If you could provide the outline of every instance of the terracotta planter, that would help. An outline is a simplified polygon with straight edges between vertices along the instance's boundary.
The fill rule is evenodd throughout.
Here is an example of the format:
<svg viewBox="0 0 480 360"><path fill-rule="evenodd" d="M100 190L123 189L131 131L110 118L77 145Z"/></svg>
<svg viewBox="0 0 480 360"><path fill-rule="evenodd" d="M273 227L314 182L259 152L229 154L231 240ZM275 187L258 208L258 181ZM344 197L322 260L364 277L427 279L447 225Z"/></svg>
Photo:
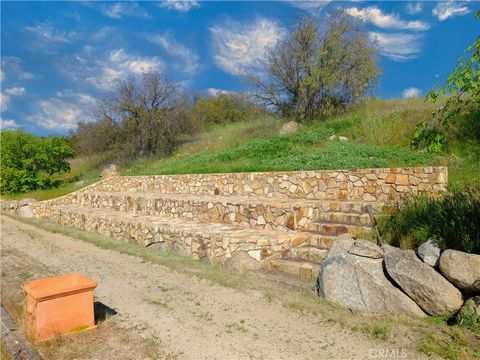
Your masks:
<svg viewBox="0 0 480 360"><path fill-rule="evenodd" d="M74 273L66 275L58 276L36 280L24 283L22 287L26 295L27 327L29 334L37 341L43 341L48 340L56 336L83 330L89 330L95 328L94 319L93 293L96 286L96 282L78 273Z"/></svg>

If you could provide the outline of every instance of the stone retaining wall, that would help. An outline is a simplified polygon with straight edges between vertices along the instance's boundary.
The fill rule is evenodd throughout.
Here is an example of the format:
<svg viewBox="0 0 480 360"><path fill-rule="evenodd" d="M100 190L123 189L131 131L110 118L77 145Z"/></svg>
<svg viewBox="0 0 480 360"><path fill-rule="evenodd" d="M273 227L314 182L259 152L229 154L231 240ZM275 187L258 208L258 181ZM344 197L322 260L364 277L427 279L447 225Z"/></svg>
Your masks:
<svg viewBox="0 0 480 360"><path fill-rule="evenodd" d="M446 190L448 179L448 169L444 167L417 167L413 168L386 168L354 170L275 172L207 174L142 176L114 176L103 180L72 193L61 197L32 204L33 212L38 213L54 205L76 204L83 197L84 193L101 192L114 192L173 193L207 195L239 195L321 200L341 200L375 202L383 204L398 200L406 195L420 193L430 194L434 195Z"/></svg>
<svg viewBox="0 0 480 360"><path fill-rule="evenodd" d="M448 177L447 167L417 167L415 168L389 168L324 171L266 172L250 173L201 174L181 175L133 176L111 177L100 182L84 191L99 191L116 192L120 191L139 192L149 192L218 195L247 195L271 197L304 198L308 199L331 200L374 201L385 202L399 199L406 194L419 193L437 193L446 189Z"/></svg>

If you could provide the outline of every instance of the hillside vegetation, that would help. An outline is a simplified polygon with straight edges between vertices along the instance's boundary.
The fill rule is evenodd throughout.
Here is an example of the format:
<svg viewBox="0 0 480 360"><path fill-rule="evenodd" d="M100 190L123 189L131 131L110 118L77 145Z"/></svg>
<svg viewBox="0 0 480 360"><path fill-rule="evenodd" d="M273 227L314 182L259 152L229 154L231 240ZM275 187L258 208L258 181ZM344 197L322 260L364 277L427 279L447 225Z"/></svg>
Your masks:
<svg viewBox="0 0 480 360"><path fill-rule="evenodd" d="M139 159L121 166L123 175L143 175L261 171L339 169L378 167L445 165L449 167L449 185L480 185L480 160L478 143L457 138L449 144L449 148L439 154L411 149L410 142L414 135L416 125L422 118L427 118L438 104L427 103L420 99L404 99L388 100L371 99L341 114L329 117L323 122L303 123L303 129L288 135L278 135L278 131L287 119L262 114L237 122L210 125L182 138L180 147L171 155ZM42 200L63 195L99 180L101 175L98 167L103 161L98 158L78 157L70 160L71 172L65 175L65 184L57 188L2 196L10 199L30 197ZM338 136L346 136L350 140L343 142L338 140ZM330 135L337 135L336 140L329 140Z"/></svg>
<svg viewBox="0 0 480 360"><path fill-rule="evenodd" d="M277 135L284 121L268 116L238 123L218 125L192 135L185 139L183 145L171 156L138 161L125 166L123 171L124 175L136 175L266 171L333 169L438 165L449 165L451 184L479 184L480 167L476 153L478 146L458 141L451 144L449 151L441 154L434 154L419 150L412 150L409 146L419 119L428 117L436 104L426 103L421 99L401 100L385 100L371 99L363 104L353 108L341 115L329 117L325 122L305 124L303 129L295 133L287 135ZM349 141L339 141L338 136L347 136ZM329 140L330 135L337 135L336 140Z"/></svg>

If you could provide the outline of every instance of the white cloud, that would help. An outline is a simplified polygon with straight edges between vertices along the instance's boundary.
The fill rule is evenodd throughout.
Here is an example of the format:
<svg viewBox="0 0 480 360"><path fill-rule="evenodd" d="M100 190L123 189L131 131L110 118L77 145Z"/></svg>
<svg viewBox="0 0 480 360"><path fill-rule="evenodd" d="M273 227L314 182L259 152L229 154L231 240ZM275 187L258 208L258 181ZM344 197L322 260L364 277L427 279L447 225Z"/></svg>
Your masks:
<svg viewBox="0 0 480 360"><path fill-rule="evenodd" d="M88 113L90 109L95 103L95 99L89 95L85 94L78 94L70 91L57 93L55 97L39 100L36 104L35 114L27 116L26 120L36 124L41 127L48 129L61 130L70 130L75 129L79 121L88 121L89 119Z"/></svg>
<svg viewBox="0 0 480 360"><path fill-rule="evenodd" d="M118 35L119 31L116 27L108 26L104 26L89 37L95 41L99 41L104 40L113 36L117 33Z"/></svg>
<svg viewBox="0 0 480 360"><path fill-rule="evenodd" d="M4 81L6 77L5 72L2 70L0 70L0 81Z"/></svg>
<svg viewBox="0 0 480 360"><path fill-rule="evenodd" d="M408 2L405 8L408 14L413 15L421 13L423 11L423 7L421 2L415 2L417 3L412 2Z"/></svg>
<svg viewBox="0 0 480 360"><path fill-rule="evenodd" d="M450 1L446 2L440 2L433 8L432 13L434 15L441 21L445 21L447 19L451 17L458 16L462 16L469 13L470 9L466 6L464 2L457 2Z"/></svg>
<svg viewBox="0 0 480 360"><path fill-rule="evenodd" d="M122 49L118 49L110 52L107 60L102 61L98 60L96 64L98 69L100 69L100 73L86 79L89 82L99 89L106 90L112 90L118 80L124 79L130 74L140 74L153 71L157 71L161 72L165 68L163 61L158 57L138 57L127 53Z"/></svg>
<svg viewBox="0 0 480 360"><path fill-rule="evenodd" d="M18 128L19 126L15 120L11 119L6 119L0 118L0 130L13 129Z"/></svg>
<svg viewBox="0 0 480 360"><path fill-rule="evenodd" d="M388 29L422 30L427 30L430 26L426 23L418 20L412 21L407 21L400 19L397 14L384 14L381 9L376 6L371 6L363 9L359 9L355 7L345 9L346 13L350 15L371 23L378 27Z"/></svg>
<svg viewBox="0 0 480 360"><path fill-rule="evenodd" d="M12 96L21 96L26 92L25 88L21 87L13 87L11 88L5 89L4 91L0 93L0 105L1 111L5 111L8 107Z"/></svg>
<svg viewBox="0 0 480 360"><path fill-rule="evenodd" d="M19 96L23 95L26 91L24 87L12 87L14 88L9 88L5 90L5 93L12 96Z"/></svg>
<svg viewBox="0 0 480 360"><path fill-rule="evenodd" d="M415 87L409 87L411 88L406 88L402 93L402 97L405 98L417 98L421 97L421 90Z"/></svg>
<svg viewBox="0 0 480 360"><path fill-rule="evenodd" d="M189 49L177 41L172 37L166 34L162 35L147 35L146 38L150 41L161 46L170 56L179 58L183 62L182 71L186 73L194 73L198 70L200 66L198 62L199 58L197 54L194 53Z"/></svg>
<svg viewBox="0 0 480 360"><path fill-rule="evenodd" d="M194 8L200 7L200 5L198 1L192 0L165 0L160 3L160 6L169 9L175 10L181 12L187 12Z"/></svg>
<svg viewBox="0 0 480 360"><path fill-rule="evenodd" d="M416 34L394 33L388 33L370 32L369 35L370 40L374 42L379 49L382 55L396 61L405 61L417 57L421 46L421 36Z"/></svg>
<svg viewBox="0 0 480 360"><path fill-rule="evenodd" d="M7 95L2 92L0 94L0 110L1 112L5 111L8 107L10 100L10 96Z"/></svg>
<svg viewBox="0 0 480 360"><path fill-rule="evenodd" d="M35 77L32 73L23 71L22 66L22 61L19 57L7 56L2 58L2 81L6 80L7 77L11 79L18 80L29 80Z"/></svg>
<svg viewBox="0 0 480 360"><path fill-rule="evenodd" d="M138 3L134 2L124 1L126 2L119 2L107 5L101 6L100 11L105 15L111 18L116 19L120 19L125 16L139 17L144 18L148 18L149 16L145 9L142 8Z"/></svg>
<svg viewBox="0 0 480 360"><path fill-rule="evenodd" d="M54 28L51 24L46 23L42 23L35 26L26 27L26 29L36 35L40 41L47 43L67 43L75 39L77 33L73 32L62 31Z"/></svg>
<svg viewBox="0 0 480 360"><path fill-rule="evenodd" d="M293 0L289 0L291 1L287 1L287 3L294 7L298 8L305 11L312 12L314 13L319 11L326 7L331 1L332 0L325 0L307 1Z"/></svg>
<svg viewBox="0 0 480 360"><path fill-rule="evenodd" d="M209 88L205 91L211 96L216 97L222 94L232 94L236 93L234 91L230 91L216 88Z"/></svg>
<svg viewBox="0 0 480 360"><path fill-rule="evenodd" d="M285 36L286 30L275 22L265 18L258 18L252 23L246 25L231 21L222 26L218 25L210 28L213 38L215 54L214 59L217 65L226 72L235 75L240 75L255 68L259 60L265 57L267 48L275 45L281 39Z"/></svg>

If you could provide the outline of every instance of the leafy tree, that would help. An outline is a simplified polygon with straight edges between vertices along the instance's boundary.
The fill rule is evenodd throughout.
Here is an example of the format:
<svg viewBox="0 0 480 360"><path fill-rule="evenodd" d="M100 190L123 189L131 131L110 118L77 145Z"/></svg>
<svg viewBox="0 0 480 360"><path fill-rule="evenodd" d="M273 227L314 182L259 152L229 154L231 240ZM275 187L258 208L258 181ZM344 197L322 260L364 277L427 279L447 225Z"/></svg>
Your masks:
<svg viewBox="0 0 480 360"><path fill-rule="evenodd" d="M178 86L156 72L144 73L141 78L131 77L119 82L114 97L103 99L94 112L97 121L93 123L80 123L75 136L79 149L83 153L89 155L101 153L107 154L111 159L119 161L131 160L143 156L148 156L159 153L164 154L171 154L179 142L178 135L190 129L190 123L189 113L191 108L191 103L187 96L181 92Z"/></svg>
<svg viewBox="0 0 480 360"><path fill-rule="evenodd" d="M263 74L259 75L249 74L249 78L257 88L256 96L266 105L274 108L286 116L291 116L301 119L310 119L323 116L334 110L352 103L366 96L380 74L377 64L377 54L366 33L363 29L362 23L339 10L328 19L324 33L320 32L317 24L312 20L306 19L294 27L290 36L268 51L266 58L262 63Z"/></svg>
<svg viewBox="0 0 480 360"><path fill-rule="evenodd" d="M65 139L58 136L43 138L32 135L20 130L16 131L5 131L1 132L1 145L0 149L1 161L1 166L0 189L2 193L12 193L25 192L33 190L51 188L59 185L61 181L55 176L70 171L70 165L65 159L73 156L74 152Z"/></svg>
<svg viewBox="0 0 480 360"><path fill-rule="evenodd" d="M447 132L456 121L463 120L467 124L473 122L473 126L469 126L468 131L468 137L480 140L480 38L479 36L465 51L465 54L457 60L457 64L453 71L448 78L445 85L441 88L431 90L426 97L426 101L435 102L443 95L450 95L446 100L445 105L433 111L431 119L424 119L418 123L412 144L412 147L416 148L423 147L430 151L437 152L443 150L447 137ZM480 19L480 11L475 16Z"/></svg>

